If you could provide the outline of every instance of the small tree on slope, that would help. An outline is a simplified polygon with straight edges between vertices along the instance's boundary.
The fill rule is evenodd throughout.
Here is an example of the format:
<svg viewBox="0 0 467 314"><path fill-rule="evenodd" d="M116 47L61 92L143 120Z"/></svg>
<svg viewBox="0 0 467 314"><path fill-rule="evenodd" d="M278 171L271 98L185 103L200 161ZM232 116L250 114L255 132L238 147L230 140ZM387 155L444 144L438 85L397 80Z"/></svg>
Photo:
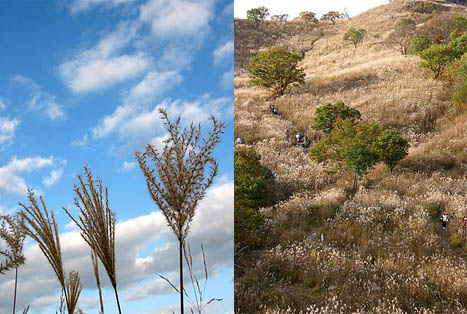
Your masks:
<svg viewBox="0 0 467 314"><path fill-rule="evenodd" d="M267 51L261 52L256 56L252 58L248 66L248 71L253 84L259 86L268 88L274 91L276 94L283 95L290 84L298 83L303 85L305 76L304 70L297 65L301 58L297 54L290 52L286 49L281 47L279 48L274 48Z"/></svg>

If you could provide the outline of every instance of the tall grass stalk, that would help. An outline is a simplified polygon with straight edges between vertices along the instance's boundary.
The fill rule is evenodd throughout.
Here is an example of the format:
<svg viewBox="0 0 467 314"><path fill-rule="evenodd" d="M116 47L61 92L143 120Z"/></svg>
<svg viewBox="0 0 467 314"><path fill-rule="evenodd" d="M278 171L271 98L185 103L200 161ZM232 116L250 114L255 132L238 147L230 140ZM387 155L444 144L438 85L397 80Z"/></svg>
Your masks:
<svg viewBox="0 0 467 314"><path fill-rule="evenodd" d="M13 314L16 312L17 287L18 285L18 269L25 261L23 253L23 244L26 235L22 227L23 223L23 219L18 215L10 216L9 214L4 216L0 216L0 239L6 243L7 248L5 249L0 248L0 256L3 256L7 259L2 263L0 263L0 275L12 268L15 268L15 279L13 303Z"/></svg>
<svg viewBox="0 0 467 314"><path fill-rule="evenodd" d="M197 204L205 195L207 188L211 185L218 170L218 163L212 156L213 149L220 141L220 137L223 132L224 124L217 121L212 115L213 129L206 139L201 139L201 125L196 127L192 124L187 128L180 129L180 116L175 123L170 121L167 111L159 109L169 134L168 139L164 141L164 145L161 152L158 152L154 146L148 145L144 153L136 152L135 156L145 177L150 195L165 217L168 225L176 236L179 243L180 300L181 314L184 314L183 261L183 249L186 238L189 232L191 223L196 211ZM208 163L211 170L206 174L205 168Z"/></svg>
<svg viewBox="0 0 467 314"><path fill-rule="evenodd" d="M23 210L19 213L24 220L23 228L26 234L32 238L38 243L39 247L47 259L56 275L64 294L68 312L70 314L74 314L74 309L78 300L81 289L76 289L80 284L79 276L77 272L70 272L69 278L67 279L64 271L58 229L53 212L49 213L41 195L39 199L43 209L39 205L32 190L29 188L28 193L29 206L19 203Z"/></svg>
<svg viewBox="0 0 467 314"><path fill-rule="evenodd" d="M91 171L86 165L84 168L84 176L78 175L79 184L74 184L74 189L76 196L74 202L80 212L79 218L74 218L69 211L65 208L64 209L67 214L75 223L81 231L81 235L86 242L90 247L94 255L98 257L105 269L114 290L117 305L119 313L121 314L121 309L117 287L117 283L115 257L115 234L116 214L109 208L108 195L108 190L105 186L105 194L102 180L98 179L94 181ZM98 286L101 305L101 309L103 312L103 307L98 270L97 260L92 257L97 286Z"/></svg>

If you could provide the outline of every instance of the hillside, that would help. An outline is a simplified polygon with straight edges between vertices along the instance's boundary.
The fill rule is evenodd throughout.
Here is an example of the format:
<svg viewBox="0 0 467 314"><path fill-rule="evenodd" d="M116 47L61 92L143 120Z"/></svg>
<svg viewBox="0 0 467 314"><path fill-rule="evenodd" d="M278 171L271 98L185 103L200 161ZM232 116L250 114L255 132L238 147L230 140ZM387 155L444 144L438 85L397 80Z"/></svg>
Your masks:
<svg viewBox="0 0 467 314"><path fill-rule="evenodd" d="M433 80L428 70L419 67L420 57L416 55L403 55L385 43L398 21L406 16L414 19L418 29L430 21L432 14L413 13L408 8L418 1L397 0L346 20L319 23L311 27L300 21L282 22L267 22L256 30L245 20L235 20L235 137L244 141L236 149L252 148L260 157L260 164L274 173L274 181L269 188L267 198L259 212L264 222L259 228L255 246L236 243L236 301L238 313L467 313L467 254L466 237L460 231L461 218L467 215L467 112L455 109L451 100L453 85L450 79ZM340 101L360 111L364 119L397 129L410 143L409 153L389 176L384 164L375 165L360 183L357 193L352 197L349 192L352 181L352 173L342 168L337 169L326 163L313 162L302 148L294 145L294 134L302 131L313 144L323 135L311 127L316 108L321 105ZM306 74L306 84L291 88L288 94L277 98L265 89L254 87L244 69L251 55L274 46L283 46L302 55L300 63ZM365 28L368 33L362 44L356 47L343 41L343 36L351 28ZM467 15L467 7L446 1L436 1L438 15L452 13ZM447 230L442 230L439 217L443 211L452 214ZM269 112L269 104L274 104L281 115L276 117Z"/></svg>

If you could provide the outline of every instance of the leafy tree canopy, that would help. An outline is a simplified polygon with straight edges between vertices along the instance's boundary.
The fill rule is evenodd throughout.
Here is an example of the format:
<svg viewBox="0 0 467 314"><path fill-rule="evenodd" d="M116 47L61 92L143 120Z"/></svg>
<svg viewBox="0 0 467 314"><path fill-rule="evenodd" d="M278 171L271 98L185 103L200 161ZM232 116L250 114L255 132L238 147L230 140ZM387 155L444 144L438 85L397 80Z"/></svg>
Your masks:
<svg viewBox="0 0 467 314"><path fill-rule="evenodd" d="M260 53L256 56L252 58L248 66L248 71L253 84L259 86L271 89L278 94L283 95L288 86L295 83L303 84L305 76L304 70L297 65L301 58L297 54L290 52L284 48L280 47L278 48L274 48Z"/></svg>
<svg viewBox="0 0 467 314"><path fill-rule="evenodd" d="M354 123L361 119L361 115L359 111L350 107L346 106L343 102L339 102L335 104L328 103L317 108L314 118L313 128L317 130L321 130L328 133L332 131L337 120L339 119L343 120L348 119Z"/></svg>
<svg viewBox="0 0 467 314"><path fill-rule="evenodd" d="M355 48L356 48L359 43L363 42L364 37L366 36L367 32L365 29L356 29L352 28L345 34L343 39L346 41L349 41L353 43Z"/></svg>

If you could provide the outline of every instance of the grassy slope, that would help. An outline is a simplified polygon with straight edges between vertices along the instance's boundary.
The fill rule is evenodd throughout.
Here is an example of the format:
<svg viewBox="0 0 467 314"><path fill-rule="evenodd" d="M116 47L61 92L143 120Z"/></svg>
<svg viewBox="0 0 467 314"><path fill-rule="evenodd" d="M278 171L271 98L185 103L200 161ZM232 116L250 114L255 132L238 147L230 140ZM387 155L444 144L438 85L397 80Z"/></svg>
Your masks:
<svg viewBox="0 0 467 314"><path fill-rule="evenodd" d="M293 195L281 203L262 211L273 219L269 232L268 248L260 252L262 261L243 274L245 278L263 278L253 284L237 279L238 304L254 304L259 295L267 313L283 313L276 308L307 309L311 313L338 313L341 307L344 314L362 310L366 313L415 313L418 307L420 313L467 313L467 271L465 249L448 245L460 242L456 233L459 220L452 220L448 233L440 231L437 211L445 210L460 217L467 214L467 113L456 113L450 102L450 87L448 82L431 80L429 73L418 67L419 57L404 56L382 43L400 18L410 14L402 9L406 1L395 1L334 25L322 24L324 35L305 56L302 63L307 75L307 84L293 89L291 94L272 101L282 114L282 120L268 114L269 92L250 86L247 75L238 70L235 79L235 132L262 156L262 163L272 169L285 196ZM349 200L346 192L350 184L351 175L343 171L331 172L325 166L313 163L299 148L293 147L288 139L297 131L305 131L311 139L316 136L310 127L315 108L324 103L341 101L361 111L364 117L400 129L411 142L410 154L396 169L392 177L387 176L383 166L377 166L363 181L359 191L353 200ZM364 43L356 48L342 41L343 34L351 27L367 29L369 34ZM286 44L293 49L300 41L300 36L293 36ZM461 7L451 6L449 10L464 11ZM423 23L423 17L417 17L417 23ZM318 241L322 233L324 242Z"/></svg>

